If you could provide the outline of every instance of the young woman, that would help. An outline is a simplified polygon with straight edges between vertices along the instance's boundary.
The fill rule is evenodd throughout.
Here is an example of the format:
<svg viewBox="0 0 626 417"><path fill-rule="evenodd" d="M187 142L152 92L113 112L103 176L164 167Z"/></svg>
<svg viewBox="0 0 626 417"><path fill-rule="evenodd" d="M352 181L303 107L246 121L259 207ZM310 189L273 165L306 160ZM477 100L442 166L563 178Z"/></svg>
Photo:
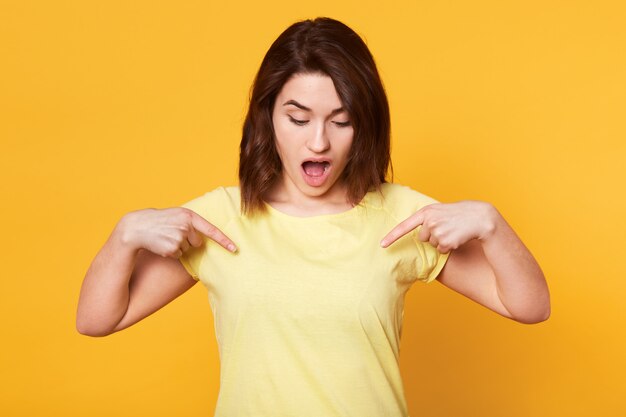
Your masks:
<svg viewBox="0 0 626 417"><path fill-rule="evenodd" d="M359 36L344 24L326 17L295 23L279 36L265 56L255 80L241 142L239 186L220 187L175 208L138 210L124 215L89 268L82 287L77 314L77 331L90 336L103 336L127 328L173 300L201 280L208 290L221 360L221 385L215 416L408 416L398 364L404 295L415 281L437 281L502 315L525 324L546 320L550 313L549 290L537 262L497 210L488 202L470 201L442 204L408 187L385 182L390 165L390 119L387 99L371 54Z"/></svg>

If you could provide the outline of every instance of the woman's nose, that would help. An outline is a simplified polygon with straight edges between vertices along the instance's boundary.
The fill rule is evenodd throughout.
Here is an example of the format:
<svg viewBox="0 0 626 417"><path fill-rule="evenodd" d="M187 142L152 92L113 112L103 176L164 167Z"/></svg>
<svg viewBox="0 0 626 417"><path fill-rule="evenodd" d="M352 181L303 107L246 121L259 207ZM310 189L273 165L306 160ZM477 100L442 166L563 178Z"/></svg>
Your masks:
<svg viewBox="0 0 626 417"><path fill-rule="evenodd" d="M314 152L319 153L326 151L330 146L330 142L328 138L325 126L322 125L316 129L314 136L310 137L306 144L307 148Z"/></svg>

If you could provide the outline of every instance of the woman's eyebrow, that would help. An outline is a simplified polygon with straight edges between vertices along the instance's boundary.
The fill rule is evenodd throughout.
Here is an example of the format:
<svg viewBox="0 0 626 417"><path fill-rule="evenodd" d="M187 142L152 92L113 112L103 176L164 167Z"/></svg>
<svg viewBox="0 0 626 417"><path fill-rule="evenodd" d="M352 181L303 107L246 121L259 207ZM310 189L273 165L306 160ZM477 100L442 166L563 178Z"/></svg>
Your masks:
<svg viewBox="0 0 626 417"><path fill-rule="evenodd" d="M282 105L284 106L289 105L293 105L305 111L311 111L311 109L305 106L294 100L289 100ZM346 110L342 107L341 107L331 111L331 116L342 112Z"/></svg>

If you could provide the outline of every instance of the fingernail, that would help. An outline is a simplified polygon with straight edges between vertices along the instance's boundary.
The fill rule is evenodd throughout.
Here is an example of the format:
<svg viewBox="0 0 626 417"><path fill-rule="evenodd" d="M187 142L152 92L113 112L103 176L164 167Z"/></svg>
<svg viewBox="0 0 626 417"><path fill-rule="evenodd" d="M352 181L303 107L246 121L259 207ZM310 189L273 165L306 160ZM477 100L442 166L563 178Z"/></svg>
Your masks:
<svg viewBox="0 0 626 417"><path fill-rule="evenodd" d="M386 247L387 241L383 239L380 243L381 247Z"/></svg>
<svg viewBox="0 0 626 417"><path fill-rule="evenodd" d="M235 252L237 250L235 246L233 244L229 244L228 247L228 248L231 252Z"/></svg>

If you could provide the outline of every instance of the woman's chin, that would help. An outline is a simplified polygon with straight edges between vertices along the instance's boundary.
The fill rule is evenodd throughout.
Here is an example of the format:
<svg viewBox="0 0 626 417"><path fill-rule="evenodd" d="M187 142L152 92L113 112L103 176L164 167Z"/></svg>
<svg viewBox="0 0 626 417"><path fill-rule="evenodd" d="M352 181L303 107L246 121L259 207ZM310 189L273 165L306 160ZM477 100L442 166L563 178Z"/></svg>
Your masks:
<svg viewBox="0 0 626 417"><path fill-rule="evenodd" d="M330 172L320 176L306 176L303 171L300 177L286 174L281 186L277 187L283 190L282 192L294 191L306 197L312 198L316 198L328 195L332 192L334 193L340 185L337 178L330 174Z"/></svg>
<svg viewBox="0 0 626 417"><path fill-rule="evenodd" d="M343 187L334 178L330 178L320 185L313 186L306 183L299 187L298 187L302 193L310 197L320 197L333 195L340 191Z"/></svg>

